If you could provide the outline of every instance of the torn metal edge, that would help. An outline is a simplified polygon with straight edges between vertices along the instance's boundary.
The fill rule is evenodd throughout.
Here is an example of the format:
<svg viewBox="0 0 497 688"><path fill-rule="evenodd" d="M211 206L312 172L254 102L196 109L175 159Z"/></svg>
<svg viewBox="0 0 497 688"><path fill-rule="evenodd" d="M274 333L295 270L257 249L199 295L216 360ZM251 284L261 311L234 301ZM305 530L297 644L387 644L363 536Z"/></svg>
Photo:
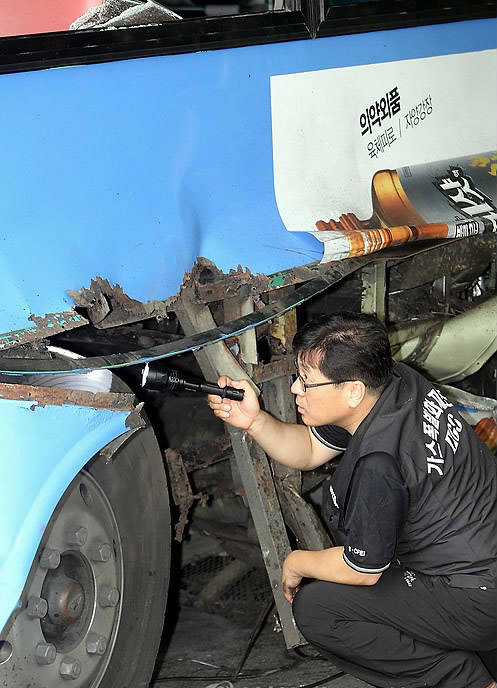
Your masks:
<svg viewBox="0 0 497 688"><path fill-rule="evenodd" d="M89 324L89 322L86 318L74 311L55 313L48 314L43 317L38 317L31 314L30 319L35 323L33 326L2 334L0 334L0 350L8 349L25 344L35 342L45 338L51 336Z"/></svg>

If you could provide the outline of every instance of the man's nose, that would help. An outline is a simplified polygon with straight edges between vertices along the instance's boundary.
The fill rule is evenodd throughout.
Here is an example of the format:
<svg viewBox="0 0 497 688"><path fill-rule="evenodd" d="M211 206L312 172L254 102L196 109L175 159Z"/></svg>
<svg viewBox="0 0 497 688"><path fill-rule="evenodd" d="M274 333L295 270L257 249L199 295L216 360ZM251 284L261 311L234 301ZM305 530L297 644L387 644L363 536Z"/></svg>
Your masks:
<svg viewBox="0 0 497 688"><path fill-rule="evenodd" d="M298 377L296 377L291 386L290 390L293 394L298 395L302 393L301 385Z"/></svg>

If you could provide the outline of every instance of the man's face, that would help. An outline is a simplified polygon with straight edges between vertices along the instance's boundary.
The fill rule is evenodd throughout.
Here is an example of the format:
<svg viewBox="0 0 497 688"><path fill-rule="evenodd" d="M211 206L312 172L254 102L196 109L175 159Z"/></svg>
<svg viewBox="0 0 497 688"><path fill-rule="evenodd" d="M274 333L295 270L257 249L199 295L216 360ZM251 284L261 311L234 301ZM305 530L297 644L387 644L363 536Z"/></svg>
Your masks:
<svg viewBox="0 0 497 688"><path fill-rule="evenodd" d="M334 424L346 427L348 418L350 414L346 384L334 384L314 365L301 361L297 361L297 376L291 387L291 391L296 397L297 410L301 415L303 423L310 426L316 426Z"/></svg>

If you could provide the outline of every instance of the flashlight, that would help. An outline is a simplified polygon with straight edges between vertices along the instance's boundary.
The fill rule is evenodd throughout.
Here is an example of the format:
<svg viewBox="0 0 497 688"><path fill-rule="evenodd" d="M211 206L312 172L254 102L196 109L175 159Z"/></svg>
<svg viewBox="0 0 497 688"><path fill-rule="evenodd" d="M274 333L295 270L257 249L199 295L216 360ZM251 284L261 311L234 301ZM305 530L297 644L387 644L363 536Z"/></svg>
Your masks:
<svg viewBox="0 0 497 688"><path fill-rule="evenodd" d="M222 388L215 383L203 382L199 383L187 380L179 376L178 372L174 370L158 371L151 370L148 362L143 369L141 385L144 388L167 391L185 390L197 393L218 395L220 397L238 401L242 401L244 396L244 390L234 388L229 386Z"/></svg>

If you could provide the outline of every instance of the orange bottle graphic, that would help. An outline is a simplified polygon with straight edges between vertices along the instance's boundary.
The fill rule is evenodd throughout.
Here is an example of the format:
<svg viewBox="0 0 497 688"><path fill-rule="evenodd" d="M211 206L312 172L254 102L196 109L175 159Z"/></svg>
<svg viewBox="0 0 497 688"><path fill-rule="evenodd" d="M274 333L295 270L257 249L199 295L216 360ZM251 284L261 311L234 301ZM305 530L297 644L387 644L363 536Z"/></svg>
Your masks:
<svg viewBox="0 0 497 688"><path fill-rule="evenodd" d="M354 213L342 214L337 222L331 218L329 222L318 221L316 225L319 230L340 230L345 232L356 230L366 230L404 226L418 227L439 223L448 224L477 219L482 221L486 231L497 231L497 199L496 186L497 152L491 152L395 169L379 170L373 177L371 191L372 195L373 213L370 219L360 221Z"/></svg>

